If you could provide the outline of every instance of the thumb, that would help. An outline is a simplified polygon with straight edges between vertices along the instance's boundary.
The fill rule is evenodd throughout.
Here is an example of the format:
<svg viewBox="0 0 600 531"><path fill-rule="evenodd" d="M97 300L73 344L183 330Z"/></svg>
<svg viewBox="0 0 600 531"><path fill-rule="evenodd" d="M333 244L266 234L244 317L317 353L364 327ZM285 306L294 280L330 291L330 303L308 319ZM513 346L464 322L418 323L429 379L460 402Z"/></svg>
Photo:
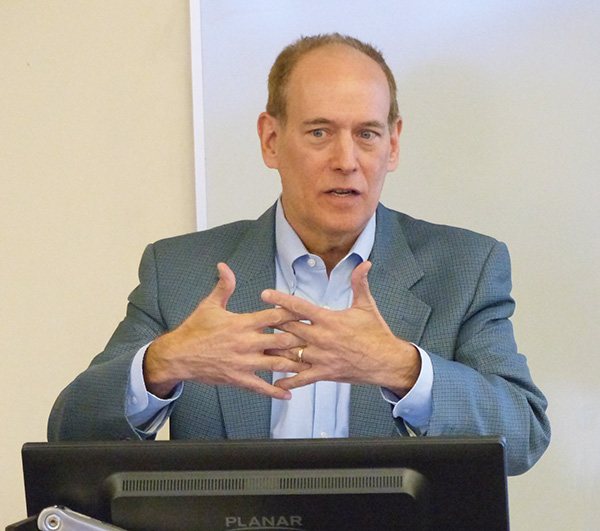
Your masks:
<svg viewBox="0 0 600 531"><path fill-rule="evenodd" d="M367 306L371 306L373 303L373 298L370 291L367 275L372 265L370 261L364 261L355 268L351 276L351 282L353 294L353 298L352 307Z"/></svg>
<svg viewBox="0 0 600 531"><path fill-rule="evenodd" d="M224 263L219 263L217 266L220 276L219 280L215 287L207 299L213 303L216 304L225 309L228 301L235 289L236 283L236 279L232 270Z"/></svg>

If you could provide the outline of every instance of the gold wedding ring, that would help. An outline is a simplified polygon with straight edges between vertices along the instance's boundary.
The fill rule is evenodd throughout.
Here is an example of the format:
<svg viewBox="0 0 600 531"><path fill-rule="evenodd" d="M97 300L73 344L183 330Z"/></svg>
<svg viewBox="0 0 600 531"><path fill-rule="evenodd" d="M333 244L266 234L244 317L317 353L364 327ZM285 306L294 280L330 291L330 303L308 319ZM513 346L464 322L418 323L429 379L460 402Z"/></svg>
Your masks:
<svg viewBox="0 0 600 531"><path fill-rule="evenodd" d="M300 363L304 362L303 361L302 357L303 357L304 348L300 348L297 355L297 361Z"/></svg>

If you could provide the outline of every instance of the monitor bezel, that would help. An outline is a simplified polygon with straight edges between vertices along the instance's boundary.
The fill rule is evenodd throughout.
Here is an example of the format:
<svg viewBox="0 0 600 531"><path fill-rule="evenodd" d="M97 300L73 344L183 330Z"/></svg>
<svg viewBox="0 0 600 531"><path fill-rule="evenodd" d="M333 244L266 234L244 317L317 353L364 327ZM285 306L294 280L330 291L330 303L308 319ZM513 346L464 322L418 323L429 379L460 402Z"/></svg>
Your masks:
<svg viewBox="0 0 600 531"><path fill-rule="evenodd" d="M502 437L395 437L389 438L260 440L93 441L49 443L26 443L22 450L27 510L29 516L36 514L47 506L60 505L110 523L110 501L107 497L106 479L115 472L132 471L226 470L340 468L378 468L401 467L413 469L423 474L429 479L436 529L471 529L504 530L509 529L505 442Z"/></svg>

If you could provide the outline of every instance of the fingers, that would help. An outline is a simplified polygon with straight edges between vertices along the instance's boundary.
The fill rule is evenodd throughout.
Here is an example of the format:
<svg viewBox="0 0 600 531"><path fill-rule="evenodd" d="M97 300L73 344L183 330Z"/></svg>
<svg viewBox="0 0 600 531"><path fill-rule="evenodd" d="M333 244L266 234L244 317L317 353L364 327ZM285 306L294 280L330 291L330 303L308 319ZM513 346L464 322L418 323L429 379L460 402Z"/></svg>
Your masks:
<svg viewBox="0 0 600 531"><path fill-rule="evenodd" d="M282 378L276 381L273 385L287 391L314 383L324 379L318 375L318 371L314 369L308 368L306 370L298 372L297 374L291 377Z"/></svg>
<svg viewBox="0 0 600 531"><path fill-rule="evenodd" d="M291 354L291 349L297 349L306 344L300 338L286 331L274 334L265 333L265 329L281 327L298 319L295 313L283 307L278 307L247 314L238 314L227 311L226 307L236 287L236 279L232 270L224 263L219 263L217 267L219 272L219 279L212 291L198 306L194 312L176 330L164 335L177 339L175 347L167 350L170 367L178 367L177 381L190 380L211 385L231 385L244 388L277 399L291 399L290 391L274 386L254 374L260 370L273 372L296 373L306 370L310 365L298 362L297 355ZM266 350L270 355L263 355Z"/></svg>
<svg viewBox="0 0 600 531"><path fill-rule="evenodd" d="M236 281L233 271L224 263L219 263L217 266L220 276L219 281L207 299L225 309L228 301L235 289Z"/></svg>
<svg viewBox="0 0 600 531"><path fill-rule="evenodd" d="M255 375L250 375L246 381L240 381L238 385L251 391L277 399L284 400L290 400L292 396L290 391L268 383L261 378Z"/></svg>
<svg viewBox="0 0 600 531"><path fill-rule="evenodd" d="M275 290L269 289L260 294L263 301L271 305L287 310L289 314L282 314L283 323L288 322L306 320L317 323L327 310L298 297ZM370 306L374 305L374 300L371 294L367 277L372 265L371 261L364 261L356 267L352 273L351 280L353 295L353 307Z"/></svg>
<svg viewBox="0 0 600 531"><path fill-rule="evenodd" d="M305 347L295 347L297 348L283 349L268 349L264 351L264 354L268 356L277 356L285 358L294 362L301 363L305 365L308 363L304 355Z"/></svg>
<svg viewBox="0 0 600 531"><path fill-rule="evenodd" d="M257 370L263 370L273 372L296 373L302 372L310 368L309 364L299 362L296 355L293 360L282 356L264 356L263 354L261 361L259 362Z"/></svg>
<svg viewBox="0 0 600 531"><path fill-rule="evenodd" d="M366 260L354 269L351 278L353 297L352 307L342 312L335 312L318 306L295 296L271 289L263 291L261 297L264 302L276 307L248 314L235 314L225 311L229 300L235 289L236 279L232 270L224 263L218 263L219 280L211 293L197 309L198 319L192 324L205 334L195 333L198 337L207 335L215 336L213 342L197 341L197 345L220 345L217 349L211 348L212 356L214 369L206 377L206 357L203 357L202 374L191 378L206 383L235 385L276 399L287 399L291 397L290 390L322 380L343 381L356 378L347 366L352 364L347 359L349 350L342 340L363 326L372 309L377 307L371 294L367 277L372 264ZM259 370L288 373L296 373L293 377L281 379L273 386L254 374ZM299 359L299 350L309 348L309 359ZM275 334L263 333L269 328L282 331ZM206 351L198 346L194 351Z"/></svg>
<svg viewBox="0 0 600 531"><path fill-rule="evenodd" d="M270 384L254 374L242 374L241 376L231 384L248 389L254 392L278 399L287 400L291 399L291 392L284 387ZM254 369L274 372L295 373L299 373L309 369L310 365L305 364L282 357L260 355L258 360L254 365Z"/></svg>
<svg viewBox="0 0 600 531"><path fill-rule="evenodd" d="M284 308L278 307L276 308L272 308L256 312L252 314L248 314L254 319L253 323L253 327L262 329L267 328L278 329L283 325L290 322L296 321L298 318L294 313Z"/></svg>
<svg viewBox="0 0 600 531"><path fill-rule="evenodd" d="M323 309L318 306L296 296L291 295L275 290L269 289L262 292L261 296L262 300L268 304L280 307L286 310L292 314L295 320L307 320L311 321L317 319Z"/></svg>
<svg viewBox="0 0 600 531"><path fill-rule="evenodd" d="M297 353L300 348L306 347L306 342L302 339L292 334L285 332L280 333L270 334L264 334L262 349L266 355L281 355L287 358L294 360L297 358Z"/></svg>
<svg viewBox="0 0 600 531"><path fill-rule="evenodd" d="M351 282L353 293L353 300L352 307L359 307L370 306L375 302L371 294L367 276L372 264L370 261L364 261L356 267L352 273Z"/></svg>

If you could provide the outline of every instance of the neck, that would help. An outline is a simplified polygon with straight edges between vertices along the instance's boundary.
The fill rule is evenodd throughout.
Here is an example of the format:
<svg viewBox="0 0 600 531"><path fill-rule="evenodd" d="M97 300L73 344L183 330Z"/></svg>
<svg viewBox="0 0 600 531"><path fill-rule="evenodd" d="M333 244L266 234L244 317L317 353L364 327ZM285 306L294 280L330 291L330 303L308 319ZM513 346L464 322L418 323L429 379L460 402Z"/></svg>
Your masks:
<svg viewBox="0 0 600 531"><path fill-rule="evenodd" d="M323 261L326 267L328 276L339 262L346 257L365 228L368 223L361 227L354 226L351 231L347 226L344 231L341 227L330 227L326 228L319 224L303 223L302 219L291 218L286 211L282 200L281 205L281 213L291 228L296 234L308 252L320 257Z"/></svg>
<svg viewBox="0 0 600 531"><path fill-rule="evenodd" d="M302 241L307 250L312 254L319 256L324 261L328 276L338 263L347 255L357 239L358 235L334 238L322 237L316 237L310 238L309 235L304 234L293 227L296 232Z"/></svg>

